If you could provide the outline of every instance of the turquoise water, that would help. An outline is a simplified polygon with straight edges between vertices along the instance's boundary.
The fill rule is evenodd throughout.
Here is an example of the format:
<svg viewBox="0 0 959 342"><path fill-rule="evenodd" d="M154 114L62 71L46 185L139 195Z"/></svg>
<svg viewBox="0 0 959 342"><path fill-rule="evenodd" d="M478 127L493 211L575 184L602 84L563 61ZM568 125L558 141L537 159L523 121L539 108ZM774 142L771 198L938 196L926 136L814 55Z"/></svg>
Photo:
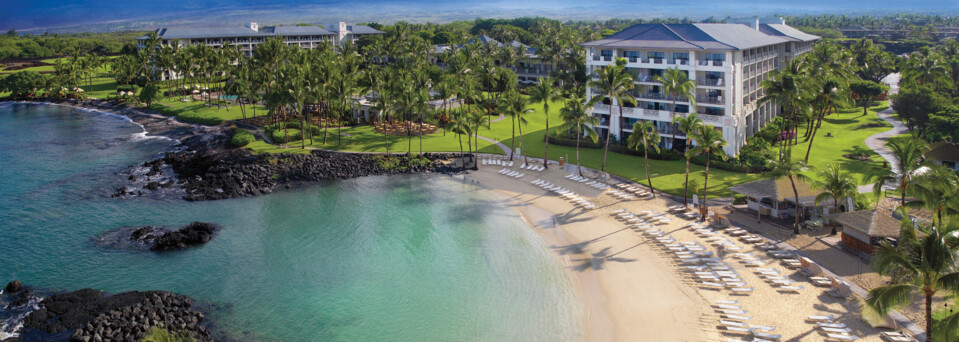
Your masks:
<svg viewBox="0 0 959 342"><path fill-rule="evenodd" d="M194 203L177 200L144 198L112 199L108 195L121 184L126 167L158 156L173 145L169 140L143 138L137 125L113 116L50 105L0 104L0 282L16 278L30 285L53 290L71 290L88 287L114 292L133 290L168 290L214 304L217 327L242 340L301 341L546 341L583 340L582 307L572 293L570 281L543 241L503 204L447 176L370 177L324 184L257 197ZM209 245L174 253L160 254L103 249L90 242L93 236L116 227L154 224L176 226L193 221L211 221L226 227Z"/></svg>

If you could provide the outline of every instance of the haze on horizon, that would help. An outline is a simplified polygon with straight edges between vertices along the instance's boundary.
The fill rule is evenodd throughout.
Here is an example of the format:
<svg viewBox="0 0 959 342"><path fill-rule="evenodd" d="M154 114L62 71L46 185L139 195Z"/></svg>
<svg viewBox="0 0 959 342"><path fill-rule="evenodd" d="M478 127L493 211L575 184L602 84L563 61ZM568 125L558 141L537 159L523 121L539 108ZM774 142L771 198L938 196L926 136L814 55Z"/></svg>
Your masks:
<svg viewBox="0 0 959 342"><path fill-rule="evenodd" d="M318 23L336 21L393 23L397 21L420 22L446 22L480 17L499 18L529 16L539 16L565 20L599 20L617 18L687 17L697 19L709 17L819 14L880 15L900 12L951 15L959 14L959 0L903 1L881 0L868 1L842 0L807 0L803 1L771 0L740 0L718 1L684 0L660 1L638 0L613 0L591 3L576 0L480 1L473 0L459 1L425 0L420 1L354 0L335 1L323 0L318 1L290 0L279 2L264 0L157 1L142 0L112 1L90 0L81 1L59 0L40 0L36 1L0 1L0 30L71 32L145 29L160 26L191 25L238 25L243 22L254 21L270 24L288 24L302 22Z"/></svg>

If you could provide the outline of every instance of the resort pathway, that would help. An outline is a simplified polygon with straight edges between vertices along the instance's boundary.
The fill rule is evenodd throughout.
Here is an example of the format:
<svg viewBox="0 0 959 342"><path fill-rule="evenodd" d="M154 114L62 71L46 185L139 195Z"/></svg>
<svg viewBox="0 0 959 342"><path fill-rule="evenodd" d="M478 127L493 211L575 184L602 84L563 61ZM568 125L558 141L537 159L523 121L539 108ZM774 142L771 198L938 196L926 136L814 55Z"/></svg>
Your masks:
<svg viewBox="0 0 959 342"><path fill-rule="evenodd" d="M877 113L877 116L881 119L889 123L893 126L889 131L875 134L866 138L865 144L874 151L888 161L894 172L898 174L900 171L896 165L894 156L893 156L891 151L884 145L889 138L899 135L904 134L909 132L909 129L900 121L893 117L894 111L891 107Z"/></svg>

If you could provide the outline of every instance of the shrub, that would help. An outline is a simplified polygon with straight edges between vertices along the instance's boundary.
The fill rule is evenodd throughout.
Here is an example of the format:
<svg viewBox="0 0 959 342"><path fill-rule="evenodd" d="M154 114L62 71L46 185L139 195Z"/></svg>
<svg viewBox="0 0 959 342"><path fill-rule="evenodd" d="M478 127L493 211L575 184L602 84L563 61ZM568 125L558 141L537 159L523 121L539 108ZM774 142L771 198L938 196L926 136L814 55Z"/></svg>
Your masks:
<svg viewBox="0 0 959 342"><path fill-rule="evenodd" d="M683 158L680 152L669 149L661 149L658 153L654 151L649 151L649 158L657 160L679 160ZM615 134L611 139L609 150L617 153L638 156L643 156L643 149L631 149L622 145L614 144L612 140ZM576 147L576 140L567 138L555 131L550 137L549 143L560 146ZM595 144L587 139L580 139L580 148L601 149L605 147L605 143L601 140Z"/></svg>
<svg viewBox="0 0 959 342"><path fill-rule="evenodd" d="M255 141L255 136L249 132L243 129L236 129L231 141L232 144L237 147L243 147Z"/></svg>
<svg viewBox="0 0 959 342"><path fill-rule="evenodd" d="M148 105L152 104L155 101L161 97L161 91L158 86L152 84L143 88L138 97L140 101Z"/></svg>

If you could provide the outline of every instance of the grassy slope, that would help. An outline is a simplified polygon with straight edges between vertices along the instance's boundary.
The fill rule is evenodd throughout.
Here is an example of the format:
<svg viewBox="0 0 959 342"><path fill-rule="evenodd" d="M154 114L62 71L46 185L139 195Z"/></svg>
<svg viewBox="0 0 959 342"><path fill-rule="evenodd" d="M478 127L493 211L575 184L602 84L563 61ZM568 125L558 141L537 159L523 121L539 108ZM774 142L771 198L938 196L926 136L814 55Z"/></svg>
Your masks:
<svg viewBox="0 0 959 342"><path fill-rule="evenodd" d="M818 171L824 169L828 163L835 163L841 166L841 169L852 174L860 182L866 171L873 166L880 166L883 160L880 156L865 145L865 139L869 136L889 130L892 126L877 117L876 112L881 111L888 108L888 102L882 101L868 110L868 115L862 116L861 109L852 109L841 111L824 119L822 124L813 143L813 149L810 154L809 164L812 168L807 174L814 178L818 178ZM793 147L793 160L800 160L804 158L808 143L801 138L806 129L800 128L800 144ZM858 161L845 158L843 154L857 154L864 153L870 156L871 162ZM882 126L867 127L863 125L879 123ZM829 133L833 137L825 137Z"/></svg>

